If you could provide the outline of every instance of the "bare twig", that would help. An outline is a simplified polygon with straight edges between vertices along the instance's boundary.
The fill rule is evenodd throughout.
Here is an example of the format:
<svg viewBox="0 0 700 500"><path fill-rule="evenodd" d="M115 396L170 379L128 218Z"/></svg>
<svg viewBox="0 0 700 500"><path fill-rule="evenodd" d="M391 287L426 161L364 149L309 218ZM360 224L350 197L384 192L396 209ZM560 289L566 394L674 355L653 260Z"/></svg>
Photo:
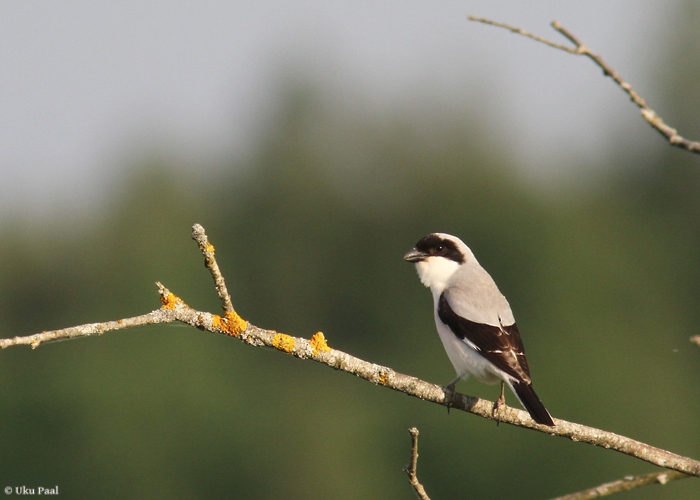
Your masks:
<svg viewBox="0 0 700 500"><path fill-rule="evenodd" d="M9 339L0 339L0 348L4 348L15 345L29 345L33 348L36 348L43 343L47 343L57 341L102 334L111 331L115 331L138 326L154 324L169 323L178 320L172 310L158 309L146 314L134 317L117 320L98 323L93 323L51 331L45 331L41 333L22 337L16 337Z"/></svg>
<svg viewBox="0 0 700 500"><path fill-rule="evenodd" d="M656 484L664 485L671 481L692 477L679 472L671 471L663 471L643 475L626 477L623 479L608 483L592 488L553 499L554 500L588 500L644 486Z"/></svg>
<svg viewBox="0 0 700 500"><path fill-rule="evenodd" d="M691 343L692 342L699 346L700 346L700 335L696 335L690 338Z"/></svg>
<svg viewBox="0 0 700 500"><path fill-rule="evenodd" d="M421 500L430 500L430 498L427 494L423 486L419 481L417 477L418 442L419 431L415 426L408 430L412 437L411 461L409 466L405 467L404 470L407 474L409 478L409 482L414 489Z"/></svg>
<svg viewBox="0 0 700 500"><path fill-rule="evenodd" d="M210 270L215 282L215 288L222 302L224 313L234 313L235 311L223 277L221 273L217 262L215 258L215 250L212 244L209 242L203 227L199 224L194 224L192 232L192 237L198 244L205 258L205 267Z"/></svg>
<svg viewBox="0 0 700 500"><path fill-rule="evenodd" d="M557 44L548 40L518 28L502 23L483 18L479 18L474 16L468 16L469 20L507 29L515 33L525 36L534 40L545 44L551 47L571 53L576 54L576 49L571 48L563 45Z"/></svg>
<svg viewBox="0 0 700 500"><path fill-rule="evenodd" d="M138 326L179 322L187 323L191 326L209 331L231 335L235 327L229 324L228 314L225 318L209 313L196 311L190 308L178 297L173 294L160 283L157 284L161 298L162 307L146 314L134 317L99 323L92 323L21 337L16 337L8 339L0 339L0 349L16 345L29 345L34 349L45 343L103 334L110 331L117 331Z"/></svg>
<svg viewBox="0 0 700 500"><path fill-rule="evenodd" d="M321 331L317 333L309 340L257 327L245 321L234 312L226 312L223 317L189 308L182 300L158 283L162 307L145 315L114 321L84 325L22 337L0 340L0 347L4 348L16 345L30 345L35 348L45 342L100 334L147 324L167 323L178 321L202 330L236 337L250 345L271 347L303 359L310 359L413 397L477 415L484 418L565 438L613 450L665 468L700 477L700 461L675 454L617 434L555 418L555 428L535 423L527 412L504 405L496 416L493 412L493 402L475 397L448 391L442 387L405 374L398 373L388 367L368 362L341 351L329 348Z"/></svg>
<svg viewBox="0 0 700 500"><path fill-rule="evenodd" d="M551 23L552 27L574 44L575 48L563 46L506 24L492 21L487 19L469 16L469 20L504 28L552 47L569 53L586 56L602 69L604 75L611 77L620 88L628 94L630 98L640 109L645 120L668 140L671 145L700 155L700 142L690 141L679 135L675 129L667 125L655 111L649 107L644 99L626 82L617 74L615 70L604 61L601 56L595 54L576 37L557 21Z"/></svg>

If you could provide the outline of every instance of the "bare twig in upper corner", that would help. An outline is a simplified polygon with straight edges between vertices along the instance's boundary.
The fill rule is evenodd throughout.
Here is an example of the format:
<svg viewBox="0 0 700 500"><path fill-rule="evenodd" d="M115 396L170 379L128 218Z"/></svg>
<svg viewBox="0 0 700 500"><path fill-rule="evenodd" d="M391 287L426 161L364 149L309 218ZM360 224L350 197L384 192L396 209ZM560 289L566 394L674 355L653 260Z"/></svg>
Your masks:
<svg viewBox="0 0 700 500"><path fill-rule="evenodd" d="M675 129L667 125L655 111L649 107L644 99L607 64L600 56L593 53L576 37L566 29L557 20L551 23L552 27L574 44L575 48L560 45L515 27L478 17L468 16L469 20L504 28L552 47L572 54L583 55L589 58L603 70L604 75L611 77L620 88L627 93L632 101L639 107L644 118L649 124L666 138L672 146L678 147L693 153L700 154L700 142L690 141L679 135Z"/></svg>
<svg viewBox="0 0 700 500"><path fill-rule="evenodd" d="M404 470L407 474L409 478L409 482L414 489L421 500L430 500L430 498L427 494L423 486L419 481L417 477L417 466L418 452L417 448L419 431L415 426L408 430L412 437L411 461L409 466L405 467Z"/></svg>
<svg viewBox="0 0 700 500"><path fill-rule="evenodd" d="M599 486L553 499L554 500L588 500L608 495L619 492L626 491L640 487L656 484L664 485L671 481L691 477L687 475L677 472L662 471L643 475L627 477L621 480L603 484Z"/></svg>
<svg viewBox="0 0 700 500"><path fill-rule="evenodd" d="M563 45L557 44L548 40L518 28L502 23L483 18L479 18L474 16L468 16L469 20L507 29L513 32L527 37L557 49L576 54L576 49L571 48Z"/></svg>

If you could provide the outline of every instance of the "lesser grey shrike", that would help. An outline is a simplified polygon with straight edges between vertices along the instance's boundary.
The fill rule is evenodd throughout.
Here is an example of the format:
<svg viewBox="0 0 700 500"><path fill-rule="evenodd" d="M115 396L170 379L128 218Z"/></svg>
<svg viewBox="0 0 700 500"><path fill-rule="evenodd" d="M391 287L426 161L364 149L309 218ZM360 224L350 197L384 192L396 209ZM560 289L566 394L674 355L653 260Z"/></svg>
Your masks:
<svg viewBox="0 0 700 500"><path fill-rule="evenodd" d="M447 354L458 375L446 388L452 392L456 383L471 374L484 383L492 384L501 381L501 395L495 408L504 403L503 383L508 385L536 423L554 427L552 418L534 391L522 341L509 304L491 277L480 265L469 248L457 237L443 233L433 233L424 237L403 257L407 262L415 263L421 282L432 291L434 303L434 318L438 332Z"/></svg>

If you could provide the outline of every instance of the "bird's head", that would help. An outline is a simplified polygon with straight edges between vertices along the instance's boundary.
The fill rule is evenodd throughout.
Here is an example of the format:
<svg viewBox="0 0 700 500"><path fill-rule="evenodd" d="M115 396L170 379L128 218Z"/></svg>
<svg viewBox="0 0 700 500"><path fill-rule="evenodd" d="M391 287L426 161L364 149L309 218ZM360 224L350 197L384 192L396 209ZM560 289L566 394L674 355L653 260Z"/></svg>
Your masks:
<svg viewBox="0 0 700 500"><path fill-rule="evenodd" d="M420 240L413 249L404 256L404 260L416 264L416 268L422 283L435 292L441 293L452 275L464 264L475 260L471 250L457 237L443 233L431 233Z"/></svg>

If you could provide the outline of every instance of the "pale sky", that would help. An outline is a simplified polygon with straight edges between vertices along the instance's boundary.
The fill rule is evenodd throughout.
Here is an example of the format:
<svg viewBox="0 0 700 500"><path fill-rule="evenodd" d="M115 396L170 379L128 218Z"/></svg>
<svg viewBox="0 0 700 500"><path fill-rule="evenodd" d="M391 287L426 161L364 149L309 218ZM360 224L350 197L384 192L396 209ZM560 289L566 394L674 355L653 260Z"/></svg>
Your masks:
<svg viewBox="0 0 700 500"><path fill-rule="evenodd" d="M284 75L336 86L338 100L369 109L426 108L435 102L458 109L481 106L503 130L503 140L518 146L525 169L566 168L572 157L603 161L614 129L623 134L644 133L639 144L658 139L639 119L639 112L590 61L568 55L499 29L467 21L469 13L505 22L564 43L548 24L556 18L600 54L653 104L657 89L651 79L664 47L657 43L672 17L674 3L630 0L561 1L343 0L332 1L295 0L159 1L48 1L2 0L0 10L0 215L31 214L57 206L78 209L97 203L140 153L153 148L173 148L185 164L198 168L227 153L242 155L255 143L256 133L278 99Z"/></svg>

